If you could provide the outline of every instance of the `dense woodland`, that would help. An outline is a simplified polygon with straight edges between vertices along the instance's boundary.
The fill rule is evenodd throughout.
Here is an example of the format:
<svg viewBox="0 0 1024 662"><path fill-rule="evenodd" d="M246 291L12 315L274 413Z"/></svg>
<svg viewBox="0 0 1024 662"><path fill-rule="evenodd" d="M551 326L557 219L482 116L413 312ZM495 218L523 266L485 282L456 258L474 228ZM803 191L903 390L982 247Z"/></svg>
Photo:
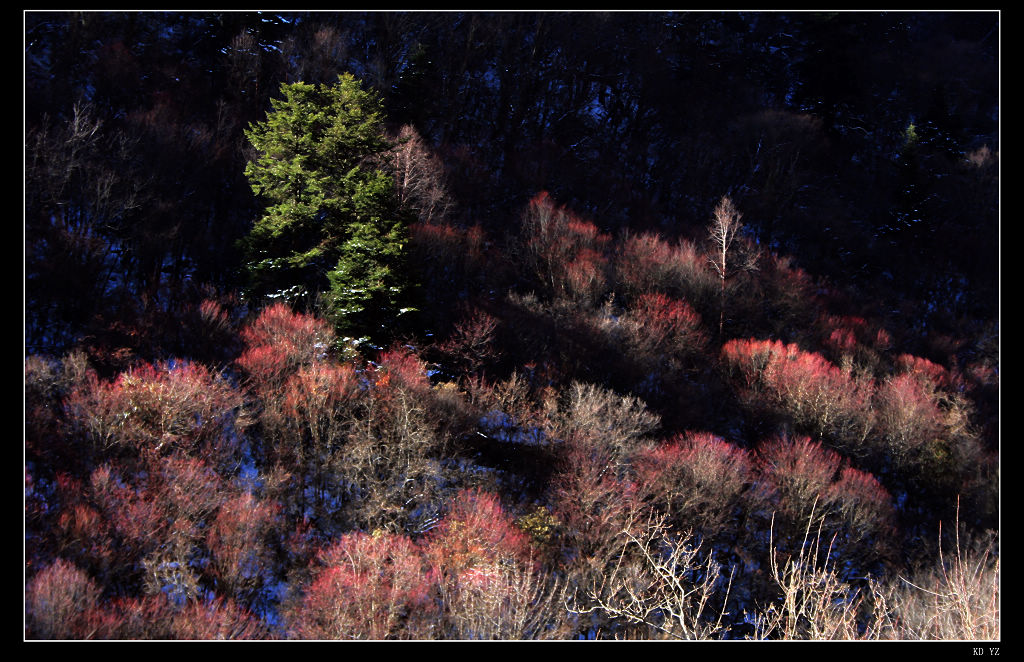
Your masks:
<svg viewBox="0 0 1024 662"><path fill-rule="evenodd" d="M25 12L24 636L28 639L999 639L999 12L495 12L177 12Z"/></svg>

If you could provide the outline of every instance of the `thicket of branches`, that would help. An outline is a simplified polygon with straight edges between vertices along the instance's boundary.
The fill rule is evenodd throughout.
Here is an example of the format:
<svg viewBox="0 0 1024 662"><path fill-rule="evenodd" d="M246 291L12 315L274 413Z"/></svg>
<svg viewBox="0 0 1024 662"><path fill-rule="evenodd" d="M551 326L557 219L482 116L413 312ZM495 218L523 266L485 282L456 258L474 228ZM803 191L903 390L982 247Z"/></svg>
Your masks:
<svg viewBox="0 0 1024 662"><path fill-rule="evenodd" d="M303 14L26 13L25 408L25 637L33 639L284 638L345 639L996 639L1000 638L998 261L998 14L321 13ZM286 83L328 84L350 71L380 98L387 117L370 165L389 176L403 229L403 273L416 312L362 344L346 339L329 296L286 302L246 289L246 237L263 211L244 174L259 153L246 139Z"/></svg>

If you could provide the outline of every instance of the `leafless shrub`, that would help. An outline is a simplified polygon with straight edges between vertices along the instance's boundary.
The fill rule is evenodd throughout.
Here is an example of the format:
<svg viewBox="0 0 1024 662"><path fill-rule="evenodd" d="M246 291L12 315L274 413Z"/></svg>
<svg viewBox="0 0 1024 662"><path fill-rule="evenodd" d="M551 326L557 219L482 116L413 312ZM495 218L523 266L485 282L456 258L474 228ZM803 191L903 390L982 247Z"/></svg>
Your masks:
<svg viewBox="0 0 1024 662"><path fill-rule="evenodd" d="M780 559L779 549L772 544L770 562L772 577L781 591L780 600L753 614L756 638L808 639L907 640L998 640L1000 636L1000 562L990 545L967 551L961 544L959 534L954 538L955 555L949 559L940 546L938 566L921 571L911 580L901 577L893 585L868 577L856 587L840 576L830 547L824 555L820 554L822 541L820 526L813 540L809 540L813 521L812 516L805 532L804 544L796 558Z"/></svg>
<svg viewBox="0 0 1024 662"><path fill-rule="evenodd" d="M620 532L621 550L619 561L609 573L586 592L585 604L581 605L575 594L567 605L575 613L601 612L631 627L630 636L651 635L674 639L710 639L719 637L727 631L723 619L727 614L722 607L727 601L733 576L725 577L722 572L723 566L709 553L701 553L701 544L695 544L691 535L673 536L661 519L651 519L635 533L628 528Z"/></svg>
<svg viewBox="0 0 1024 662"><path fill-rule="evenodd" d="M772 579L781 591L779 601L769 605L754 615L755 639L804 639L823 640L881 638L892 631L884 595L875 583L869 581L869 592L874 599L873 622L863 630L858 622L859 610L864 599L863 594L840 577L831 554L831 544L822 556L821 518L814 540L809 539L815 517L813 509L797 557L783 558L772 537L770 548L770 567Z"/></svg>
<svg viewBox="0 0 1024 662"><path fill-rule="evenodd" d="M969 549L962 543L957 526L952 557L942 551L940 531L939 565L920 574L912 580L901 578L902 585L894 592L894 601L900 613L899 639L981 640L998 640L1000 636L1000 560L990 544L977 549Z"/></svg>
<svg viewBox="0 0 1024 662"><path fill-rule="evenodd" d="M574 381L569 387L566 399L554 423L554 432L556 436L567 441L573 441L584 446L608 451L613 461L618 462L639 445L643 438L657 428L660 423L659 417L648 410L641 399L630 396L623 396L599 386Z"/></svg>
<svg viewBox="0 0 1024 662"><path fill-rule="evenodd" d="M500 563L482 567L475 567L465 571L446 597L451 630L448 636L457 639L488 639L511 640L555 639L566 635L568 614L564 606L564 582L553 575L540 572L526 565L518 563Z"/></svg>

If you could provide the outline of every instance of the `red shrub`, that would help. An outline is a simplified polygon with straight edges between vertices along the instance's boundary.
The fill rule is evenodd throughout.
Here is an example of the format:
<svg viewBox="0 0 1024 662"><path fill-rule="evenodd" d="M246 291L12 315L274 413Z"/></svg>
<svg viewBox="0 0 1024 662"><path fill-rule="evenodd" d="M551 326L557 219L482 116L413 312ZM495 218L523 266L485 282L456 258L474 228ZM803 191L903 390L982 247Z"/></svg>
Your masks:
<svg viewBox="0 0 1024 662"><path fill-rule="evenodd" d="M623 320L629 330L630 343L642 356L663 361L671 357L683 359L702 353L707 343L707 338L702 329L700 316L685 302L674 299L660 293L640 295Z"/></svg>
<svg viewBox="0 0 1024 662"><path fill-rule="evenodd" d="M813 323L817 312L816 292L820 289L806 272L792 264L792 258L769 252L762 252L759 261L757 277L748 281L734 294L740 301L742 309L755 319L750 325L751 332L760 332L778 336L784 334L788 336L798 329L809 328Z"/></svg>
<svg viewBox="0 0 1024 662"><path fill-rule="evenodd" d="M108 525L112 536L118 542L111 547L115 557L112 561L114 570L121 572L121 576L112 576L115 581L131 581L138 564L145 556L162 545L168 538L172 525L166 504L158 502L151 491L124 483L118 473L107 464L94 470L90 478L90 488L91 496Z"/></svg>
<svg viewBox="0 0 1024 662"><path fill-rule="evenodd" d="M766 378L765 372L776 357L785 353L785 345L779 341L772 340L740 339L735 339L727 342L721 348L721 358L725 368L736 376L741 377L746 388L757 389L763 386Z"/></svg>
<svg viewBox="0 0 1024 662"><path fill-rule="evenodd" d="M886 445L887 454L899 465L914 457L918 450L944 434L944 414L938 405L934 382L929 377L921 378L920 373L906 372L888 378L877 390L874 397L874 404L879 433Z"/></svg>
<svg viewBox="0 0 1024 662"><path fill-rule="evenodd" d="M856 347L857 343L856 335L852 330L843 328L833 330L829 337L828 341L831 346L843 352L850 352Z"/></svg>
<svg viewBox="0 0 1024 662"><path fill-rule="evenodd" d="M217 597L208 602L198 601L191 601L183 608L173 614L170 623L171 634L174 638L185 640L238 640L267 639L271 638L269 630L266 625L251 613L241 608L232 601Z"/></svg>
<svg viewBox="0 0 1024 662"><path fill-rule="evenodd" d="M215 329L222 334L226 334L230 331L231 327L230 317L220 302L212 299L204 299L200 304L198 308L198 314L205 324L211 329Z"/></svg>
<svg viewBox="0 0 1024 662"><path fill-rule="evenodd" d="M469 314L456 324L453 333L438 348L457 375L479 375L488 364L499 355L494 343L494 333L500 321L480 309L473 309Z"/></svg>
<svg viewBox="0 0 1024 662"><path fill-rule="evenodd" d="M32 639L64 639L81 638L88 633L83 632L86 613L97 605L100 591L94 582L81 570L63 559L57 559L48 567L42 570L29 581L26 587L26 637Z"/></svg>
<svg viewBox="0 0 1024 662"><path fill-rule="evenodd" d="M461 283L497 266L485 263L486 242L482 229L477 225L465 229L451 225L417 222L410 225L410 246L412 255L425 282L429 287L431 295L435 295L435 288L448 288Z"/></svg>
<svg viewBox="0 0 1024 662"><path fill-rule="evenodd" d="M677 298L684 298L703 310L717 299L720 284L712 271L705 255L692 243L684 240L676 245L670 244L654 233L644 233L636 235L629 234L621 242L615 261L615 279L617 285L629 299L647 293L661 292Z"/></svg>
<svg viewBox="0 0 1024 662"><path fill-rule="evenodd" d="M202 362L218 363L237 353L239 339L236 327L228 306L237 306L237 300L230 296L215 298L205 298L198 302L189 302L183 305L183 309L180 314L176 315L177 327L167 329L167 333L173 333L182 347L182 353Z"/></svg>
<svg viewBox="0 0 1024 662"><path fill-rule="evenodd" d="M861 449L872 427L871 397L874 389L873 382L833 365L818 354L802 351L795 344L786 345L777 341L751 340L731 340L722 347L721 357L726 368L741 378L745 396L752 404L773 408L789 417L798 428L820 438L827 437L833 445L857 452Z"/></svg>
<svg viewBox="0 0 1024 662"><path fill-rule="evenodd" d="M872 474L849 467L843 467L838 480L832 486L828 499L843 521L845 529L857 539L866 538L875 533L885 531L889 525L894 514L893 502L890 494Z"/></svg>
<svg viewBox="0 0 1024 662"><path fill-rule="evenodd" d="M847 315L820 315L818 322L822 335L828 336L825 341L826 353L834 360L841 363L852 361L869 370L876 370L880 362L880 353L889 349L891 345L891 336L883 329L875 327L862 317Z"/></svg>
<svg viewBox="0 0 1024 662"><path fill-rule="evenodd" d="M550 297L565 298L588 305L593 304L604 290L605 284L604 272L607 262L605 255L611 236L601 233L593 223L578 218L563 207L556 205L547 192L541 192L530 201L523 220L525 257L539 283Z"/></svg>
<svg viewBox="0 0 1024 662"><path fill-rule="evenodd" d="M158 458L152 462L150 469L149 488L155 492L155 500L163 504L173 518L183 518L196 522L203 521L215 511L226 498L224 482L216 471L200 459L177 455Z"/></svg>
<svg viewBox="0 0 1024 662"><path fill-rule="evenodd" d="M990 363L985 361L982 361L968 364L965 369L965 373L972 389L979 389L985 387L997 387L999 382L998 371L996 367Z"/></svg>
<svg viewBox="0 0 1024 662"><path fill-rule="evenodd" d="M87 638L96 639L148 640L173 638L170 622L173 614L166 598L162 594L139 598L117 598L109 602L90 610L86 615L86 624L83 629L88 632Z"/></svg>
<svg viewBox="0 0 1024 662"><path fill-rule="evenodd" d="M577 441L569 441L564 444L558 470L551 479L551 501L554 518L558 522L557 533L565 555L571 559L569 571L579 575L579 580L585 584L598 579L621 551L621 539L623 532L630 529L639 504L635 486L618 478L612 449Z"/></svg>
<svg viewBox="0 0 1024 662"><path fill-rule="evenodd" d="M283 392L283 411L293 425L297 425L303 435L308 433L315 448L324 448L329 444L338 442L345 427L344 414L350 407L353 400L359 396L359 377L351 366L316 362L302 367L288 379Z"/></svg>
<svg viewBox="0 0 1024 662"><path fill-rule="evenodd" d="M54 531L61 555L80 566L84 570L88 570L101 581L110 568L116 566L117 555L109 524L98 509L94 505L84 501L75 501L66 504L56 519Z"/></svg>
<svg viewBox="0 0 1024 662"><path fill-rule="evenodd" d="M859 338L866 337L869 330L867 322L864 318L857 316L829 315L823 317L822 323L825 328L843 332L844 335L848 334L853 337L855 341Z"/></svg>
<svg viewBox="0 0 1024 662"><path fill-rule="evenodd" d="M228 592L235 595L260 588L268 573L271 551L267 544L267 539L274 526L278 510L276 504L262 501L249 493L242 493L221 506L207 533L206 542L213 558L212 572Z"/></svg>
<svg viewBox="0 0 1024 662"><path fill-rule="evenodd" d="M607 260L602 254L591 248L582 248L565 267L565 271L562 276L563 288L572 300L581 302L587 305L591 305L597 302L606 289L606 279L605 272Z"/></svg>
<svg viewBox="0 0 1024 662"><path fill-rule="evenodd" d="M776 494L779 507L798 523L805 523L813 510L820 515L826 509L828 496L842 464L842 457L805 436L792 438L783 436L763 442L758 448L758 464L761 475L769 482Z"/></svg>
<svg viewBox="0 0 1024 662"><path fill-rule="evenodd" d="M413 245L425 254L435 259L444 256L452 257L458 255L464 239L462 231L457 227L443 223L435 223L420 221L410 225L410 234Z"/></svg>
<svg viewBox="0 0 1024 662"><path fill-rule="evenodd" d="M277 303L265 308L255 320L242 329L241 333L246 349L236 362L247 374L251 382L258 392L278 386L301 365L326 358L335 342L334 330L324 321L311 315L295 313L285 304Z"/></svg>
<svg viewBox="0 0 1024 662"><path fill-rule="evenodd" d="M487 566L494 563L513 560L522 562L529 558L530 550L529 537L516 526L512 517L504 511L497 496L490 493L478 491L462 491L456 497L444 519L427 535L426 554L435 570L445 576L454 576L469 568Z"/></svg>
<svg viewBox="0 0 1024 662"><path fill-rule="evenodd" d="M762 478L773 491L776 505L783 518L783 528L789 525L791 535L800 536L809 522L813 529L823 520L826 532L844 532L846 543L857 544L866 542L875 546L888 543L877 536L888 531L894 508L890 495L871 474L847 466L842 457L805 437L777 437L761 444L758 449L758 464ZM814 520L810 520L813 511Z"/></svg>
<svg viewBox="0 0 1024 662"><path fill-rule="evenodd" d="M95 373L90 371L81 384L74 388L65 400L65 406L71 425L81 434L92 443L94 449L104 452L122 443L123 435L122 422L126 416L128 405L128 395L124 390L106 382L101 381Z"/></svg>
<svg viewBox="0 0 1024 662"><path fill-rule="evenodd" d="M629 295L671 288L671 274L674 249L656 233L628 234L619 248L615 263L615 271L617 283Z"/></svg>
<svg viewBox="0 0 1024 662"><path fill-rule="evenodd" d="M419 549L406 536L387 534L371 535L358 532L344 535L334 544L319 555L317 562L319 568L301 603L288 615L293 635L302 638L329 639L383 639L424 637L433 618L435 606L431 599L431 581Z"/></svg>
<svg viewBox="0 0 1024 662"><path fill-rule="evenodd" d="M927 359L907 354L900 354L896 360L897 369L918 379L928 380L934 387L943 388L948 388L952 381L950 373L942 366L932 362Z"/></svg>
<svg viewBox="0 0 1024 662"><path fill-rule="evenodd" d="M375 374L376 380L375 385L381 391L395 388L414 393L422 394L430 390L430 384L427 372L427 366L417 355L407 348L403 347L395 347L390 350L381 354L376 365Z"/></svg>
<svg viewBox="0 0 1024 662"><path fill-rule="evenodd" d="M711 537L728 529L735 514L744 507L748 491L756 480L753 464L746 451L708 433L688 433L676 437L661 445L641 451L633 461L641 494L643 498L665 512L680 529L697 528L706 536Z"/></svg>
<svg viewBox="0 0 1024 662"><path fill-rule="evenodd" d="M236 431L244 422L239 416L243 402L241 394L219 375L213 374L203 366L195 363L168 362L160 365L145 365L123 373L112 383L102 382L92 374L67 397L65 404L69 417L98 449L105 450L115 446L141 451L164 453L179 449L187 453L211 451L223 456L230 455L237 439Z"/></svg>
<svg viewBox="0 0 1024 662"><path fill-rule="evenodd" d="M241 331L241 335L247 346L285 345L295 352L296 357L308 356L311 360L327 350L333 338L333 331L326 322L313 316L293 312L285 303L277 303L264 308L258 317Z"/></svg>
<svg viewBox="0 0 1024 662"><path fill-rule="evenodd" d="M237 364L241 367L248 377L250 384L259 392L268 390L273 386L278 386L283 383L295 367L292 363L288 347L284 345L260 345L246 349L237 360Z"/></svg>

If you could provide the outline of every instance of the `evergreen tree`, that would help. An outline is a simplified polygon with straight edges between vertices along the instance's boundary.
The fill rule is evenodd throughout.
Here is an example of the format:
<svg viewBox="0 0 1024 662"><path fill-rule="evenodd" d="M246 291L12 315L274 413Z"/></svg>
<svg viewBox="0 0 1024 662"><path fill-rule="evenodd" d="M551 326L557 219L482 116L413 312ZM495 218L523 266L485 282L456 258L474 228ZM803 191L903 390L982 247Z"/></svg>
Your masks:
<svg viewBox="0 0 1024 662"><path fill-rule="evenodd" d="M308 302L321 293L341 335L381 341L396 317L409 309L401 306L408 287L402 265L405 253L406 224L395 196L392 178L382 169L384 161L378 158L391 147L384 136L382 100L350 74L342 74L334 85L298 83L282 85L283 98L271 100L272 108L264 122L249 127L245 134L258 153L245 170L253 191L267 202L265 212L243 241L250 295Z"/></svg>

